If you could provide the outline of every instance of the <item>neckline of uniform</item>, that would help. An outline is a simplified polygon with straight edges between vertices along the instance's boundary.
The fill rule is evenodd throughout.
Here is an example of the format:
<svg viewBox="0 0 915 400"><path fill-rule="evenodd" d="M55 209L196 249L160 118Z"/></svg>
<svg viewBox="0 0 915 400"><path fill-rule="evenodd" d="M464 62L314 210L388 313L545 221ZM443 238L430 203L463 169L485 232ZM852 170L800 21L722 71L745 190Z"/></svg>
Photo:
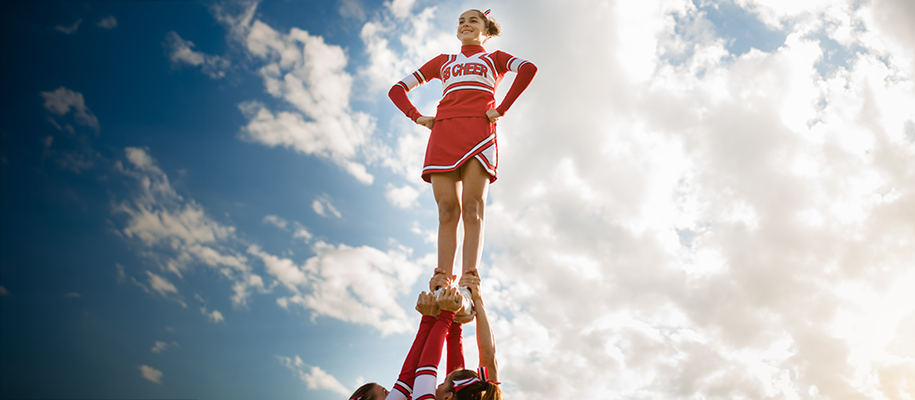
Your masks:
<svg viewBox="0 0 915 400"><path fill-rule="evenodd" d="M483 46L477 45L463 45L461 48L461 53L466 56L468 56L482 52L486 52Z"/></svg>

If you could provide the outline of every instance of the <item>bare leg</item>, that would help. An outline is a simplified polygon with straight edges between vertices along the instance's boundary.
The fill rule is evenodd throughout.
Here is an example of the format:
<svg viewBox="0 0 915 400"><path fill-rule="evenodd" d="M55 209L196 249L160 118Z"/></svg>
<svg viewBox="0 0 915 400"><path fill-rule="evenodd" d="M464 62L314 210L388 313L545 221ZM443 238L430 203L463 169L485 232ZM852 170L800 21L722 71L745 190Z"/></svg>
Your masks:
<svg viewBox="0 0 915 400"><path fill-rule="evenodd" d="M431 174L431 178L434 197L438 207L439 217L438 242L438 267L444 270L448 277L452 277L455 256L457 248L457 229L461 214L461 200L462 184L459 171L452 172Z"/></svg>
<svg viewBox="0 0 915 400"><path fill-rule="evenodd" d="M462 274L472 269L476 269L481 257L484 232L484 211L488 190L490 176L478 160L472 159L465 163L460 170L464 188L462 195L462 218L464 229Z"/></svg>

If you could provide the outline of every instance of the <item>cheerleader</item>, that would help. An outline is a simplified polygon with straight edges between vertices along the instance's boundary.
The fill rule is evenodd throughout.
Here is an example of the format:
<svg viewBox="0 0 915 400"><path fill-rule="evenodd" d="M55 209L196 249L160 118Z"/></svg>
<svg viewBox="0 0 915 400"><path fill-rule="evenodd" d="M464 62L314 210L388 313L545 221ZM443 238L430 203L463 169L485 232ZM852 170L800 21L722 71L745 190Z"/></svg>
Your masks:
<svg viewBox="0 0 915 400"><path fill-rule="evenodd" d="M497 179L498 154L496 136L496 121L502 117L535 76L537 69L532 63L500 51L489 53L482 46L485 41L500 34L501 27L489 17L489 10L484 12L474 9L462 13L458 20L457 35L462 44L460 53L439 55L399 82L390 89L389 96L398 108L416 123L431 129L421 179L431 183L439 214L438 255L437 265L451 276L457 247L457 228L459 222L463 222L464 229L462 273L476 269L482 252L484 210L489 184ZM433 79L440 79L443 84L443 96L433 117L421 114L409 100L407 92ZM494 93L503 76L510 71L518 74L501 104L496 106Z"/></svg>
<svg viewBox="0 0 915 400"><path fill-rule="evenodd" d="M350 400L501 400L502 396L497 380L497 365L495 357L495 345L480 291L480 279L476 270L467 271L461 279L460 285L469 289L473 298L473 313L469 318L455 317L455 312L461 309L462 299L456 288L451 286L443 271L439 270L430 282L430 288L443 287L443 293L438 296L425 292L420 294L416 308L423 316L412 346L408 353L397 381L390 392L376 383L367 383L355 391ZM480 366L476 371L464 369L463 349L461 341L461 325L476 317L476 332ZM448 351L446 366L448 372L443 383L436 387L437 367L441 358L444 343Z"/></svg>

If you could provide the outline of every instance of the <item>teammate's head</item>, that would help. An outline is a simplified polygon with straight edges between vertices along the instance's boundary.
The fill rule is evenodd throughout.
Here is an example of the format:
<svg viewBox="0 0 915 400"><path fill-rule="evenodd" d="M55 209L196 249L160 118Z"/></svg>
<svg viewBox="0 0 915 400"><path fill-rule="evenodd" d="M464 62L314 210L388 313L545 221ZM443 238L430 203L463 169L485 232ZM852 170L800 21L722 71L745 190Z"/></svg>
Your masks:
<svg viewBox="0 0 915 400"><path fill-rule="evenodd" d="M458 20L457 35L464 45L480 45L490 38L497 36L501 33L501 28L497 22L490 18L482 11L476 9L472 9L462 13Z"/></svg>
<svg viewBox="0 0 915 400"><path fill-rule="evenodd" d="M436 389L436 400L502 400L502 394L498 385L491 382L485 383L481 380L472 378L479 378L478 373L472 370L466 369L458 369L449 374L441 385ZM454 386L457 381L461 385L458 387Z"/></svg>
<svg viewBox="0 0 915 400"><path fill-rule="evenodd" d="M371 382L363 385L354 392L350 397L351 400L384 400L388 393L386 389L377 383Z"/></svg>

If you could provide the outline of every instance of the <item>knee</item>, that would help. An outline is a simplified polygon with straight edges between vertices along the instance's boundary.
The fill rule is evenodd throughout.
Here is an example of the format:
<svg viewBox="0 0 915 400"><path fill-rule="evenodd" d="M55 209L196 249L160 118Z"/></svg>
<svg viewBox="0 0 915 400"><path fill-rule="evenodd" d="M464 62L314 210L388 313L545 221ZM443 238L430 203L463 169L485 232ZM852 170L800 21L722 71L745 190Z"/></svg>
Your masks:
<svg viewBox="0 0 915 400"><path fill-rule="evenodd" d="M470 224L481 224L484 216L484 209L485 205L482 199L473 199L471 200L465 200L464 203L462 213L462 219L465 225Z"/></svg>
<svg viewBox="0 0 915 400"><path fill-rule="evenodd" d="M461 215L461 205L456 201L452 201L442 201L438 202L439 220L440 224L445 225L456 225Z"/></svg>

